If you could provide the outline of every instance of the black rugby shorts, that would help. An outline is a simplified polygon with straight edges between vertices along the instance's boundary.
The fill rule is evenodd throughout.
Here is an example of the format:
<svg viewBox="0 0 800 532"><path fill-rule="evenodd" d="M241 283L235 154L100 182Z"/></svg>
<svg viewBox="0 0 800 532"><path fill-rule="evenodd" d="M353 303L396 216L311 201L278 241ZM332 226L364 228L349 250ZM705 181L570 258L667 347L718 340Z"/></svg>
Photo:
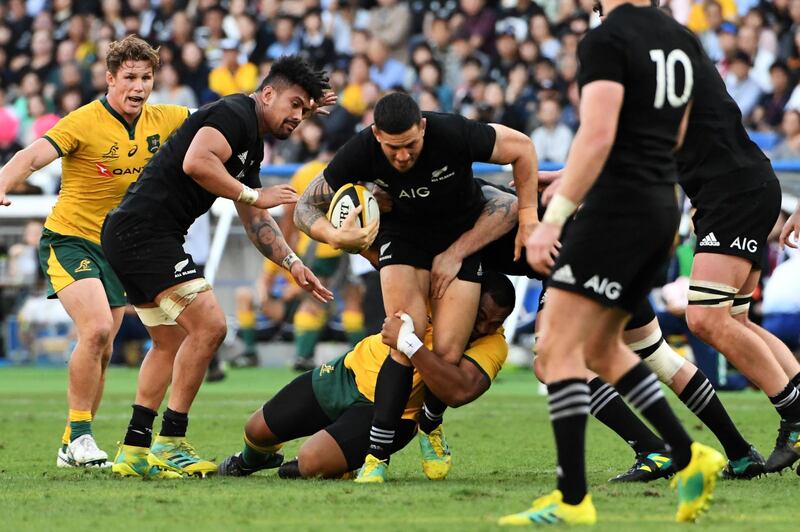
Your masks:
<svg viewBox="0 0 800 532"><path fill-rule="evenodd" d="M398 230L394 228L380 229L376 242L379 250L378 269L391 265L407 265L417 268L430 271L432 267L432 262L435 256L446 250L457 238L437 234L433 231L411 230ZM457 275L458 279L470 282L480 283L483 276L483 266L481 260L481 253L479 252L464 259L462 266Z"/></svg>
<svg viewBox="0 0 800 532"><path fill-rule="evenodd" d="M193 279L201 278L203 274L183 248L183 235L163 233L154 228L142 218L115 210L105 219L101 237L103 252L125 288L129 302L134 305L139 305L153 302L158 294L169 288Z"/></svg>
<svg viewBox="0 0 800 532"><path fill-rule="evenodd" d="M548 282L548 288L557 288L576 293L608 307L618 307L633 315L655 284L669 256L678 225L680 214L676 206L657 206L648 211L620 213L599 212L590 208L580 210L565 235L559 256Z"/></svg>
<svg viewBox="0 0 800 532"><path fill-rule="evenodd" d="M699 194L696 200L696 210L693 219L697 240L694 253L711 253L737 256L749 260L756 269L762 269L767 238L779 215L781 204L781 191L779 181L771 179L750 190L715 194Z"/></svg>

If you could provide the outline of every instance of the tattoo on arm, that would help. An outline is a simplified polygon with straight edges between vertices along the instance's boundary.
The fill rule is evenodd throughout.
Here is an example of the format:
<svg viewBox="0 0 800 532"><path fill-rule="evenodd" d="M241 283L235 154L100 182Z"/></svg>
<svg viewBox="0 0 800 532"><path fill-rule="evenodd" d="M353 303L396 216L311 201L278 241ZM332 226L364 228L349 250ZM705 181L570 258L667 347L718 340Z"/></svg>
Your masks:
<svg viewBox="0 0 800 532"><path fill-rule="evenodd" d="M500 213L503 218L511 216L513 210L514 212L517 200L512 194L506 193L492 187L483 187L484 196L488 199L483 209L483 214L490 217L496 213ZM514 217L517 213L513 213Z"/></svg>
<svg viewBox="0 0 800 532"><path fill-rule="evenodd" d="M278 264L292 251L288 245L277 223L265 209L252 218L250 224L246 227L248 235L251 240L257 248L265 257Z"/></svg>
<svg viewBox="0 0 800 532"><path fill-rule="evenodd" d="M316 220L326 215L327 210L334 195L334 193L325 180L322 174L313 179L299 199L295 207L294 220L295 224L300 230L309 235L310 229Z"/></svg>

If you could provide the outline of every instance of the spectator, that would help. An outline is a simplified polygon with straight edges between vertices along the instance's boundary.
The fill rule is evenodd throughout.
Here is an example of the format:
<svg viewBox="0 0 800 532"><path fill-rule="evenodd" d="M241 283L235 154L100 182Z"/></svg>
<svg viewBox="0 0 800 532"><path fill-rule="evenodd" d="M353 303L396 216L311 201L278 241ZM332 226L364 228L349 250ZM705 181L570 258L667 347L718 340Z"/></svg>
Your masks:
<svg viewBox="0 0 800 532"><path fill-rule="evenodd" d="M494 10L486 5L486 0L459 0L460 13L451 21L456 25L458 31L463 32L467 37L472 52L479 51L487 55L491 54L494 49L494 31L497 18Z"/></svg>
<svg viewBox="0 0 800 532"><path fill-rule="evenodd" d="M284 55L292 55L300 52L300 46L295 29L295 22L293 18L282 14L276 21L275 26L275 42L268 47L266 57L272 61Z"/></svg>
<svg viewBox="0 0 800 532"><path fill-rule="evenodd" d="M321 11L317 8L313 8L308 10L303 17L303 28L301 42L301 46L302 52L308 61L318 69L323 69L328 67L334 63L335 57L335 50L333 41L324 33L322 24Z"/></svg>
<svg viewBox="0 0 800 532"><path fill-rule="evenodd" d="M369 12L369 21L367 27L373 36L379 36L385 42L389 55L395 60L405 64L408 56L407 46L411 27L411 13L408 2L396 0L377 0L377 6L372 8Z"/></svg>
<svg viewBox="0 0 800 532"><path fill-rule="evenodd" d="M755 128L761 130L768 130L773 129L780 125L785 108L798 108L800 104L800 92L793 91L790 82L789 70L785 63L775 62L770 69L772 92L762 96L753 113L752 121ZM796 103L788 104L791 100L790 95L796 99Z"/></svg>
<svg viewBox="0 0 800 532"><path fill-rule="evenodd" d="M225 10L218 5L214 5L207 9L203 15L203 22L202 26L198 27L195 33L195 38L197 42L203 50L209 68L213 69L221 64L223 52L220 45L227 36L224 31L223 24L225 14Z"/></svg>
<svg viewBox="0 0 800 532"><path fill-rule="evenodd" d="M386 43L379 37L372 37L370 41L367 54L371 63L370 72L370 79L377 84L382 91L403 87L406 76L406 67L400 62L389 56L389 49Z"/></svg>
<svg viewBox="0 0 800 532"><path fill-rule="evenodd" d="M496 50L492 58L489 76L496 81L504 82L507 78L510 70L518 61L518 44L514 34L513 28L506 28L496 36Z"/></svg>
<svg viewBox="0 0 800 532"><path fill-rule="evenodd" d="M698 35L699 38L708 56L715 62L720 61L723 57L723 53L719 43L718 33L724 21L722 14L722 8L717 1L705 2L704 9L704 13L707 25L707 28Z"/></svg>
<svg viewBox="0 0 800 532"><path fill-rule="evenodd" d="M432 93L435 97L439 107L442 112L450 112L452 108L453 97L453 93L452 89L443 83L441 66L435 60L431 60L421 66L419 74L419 79L414 89L418 101L420 101L421 93L426 91Z"/></svg>
<svg viewBox="0 0 800 532"><path fill-rule="evenodd" d="M245 13L237 16L236 20L238 29L239 36L239 63L249 62L253 64L259 64L265 56L266 52L266 34L259 30L259 26L255 18L249 14Z"/></svg>
<svg viewBox="0 0 800 532"><path fill-rule="evenodd" d="M0 167L4 166L13 156L17 152L23 148L17 141L17 137L19 128L19 120L10 110L4 107L0 107Z"/></svg>
<svg viewBox="0 0 800 532"><path fill-rule="evenodd" d="M751 112L761 97L761 90L759 86L750 76L750 71L752 66L751 57L743 51L737 50L730 65L730 71L725 79L726 87L728 91L739 107L745 120L749 118Z"/></svg>
<svg viewBox="0 0 800 532"><path fill-rule="evenodd" d="M251 63L239 64L238 40L230 39L225 39L220 44L223 54L220 66L211 71L209 78L209 88L218 95L223 96L238 93L248 94L256 89L258 82L258 68Z"/></svg>
<svg viewBox="0 0 800 532"><path fill-rule="evenodd" d="M355 55L350 62L348 74L348 83L340 95L340 105L349 112L352 116L360 116L366 111L368 104L364 96L364 86L370 79L370 75L369 71L370 67L369 59L364 55Z"/></svg>
<svg viewBox="0 0 800 532"><path fill-rule="evenodd" d="M762 91L767 92L772 89L770 79L769 69L775 61L775 55L771 52L764 48L759 47L759 38L758 29L750 26L742 26L739 30L737 37L737 44L738 48L748 54L752 62L752 68L749 76L758 84Z"/></svg>
<svg viewBox="0 0 800 532"><path fill-rule="evenodd" d="M785 139L772 151L772 160L795 160L800 159L800 110L792 109L784 112L781 128Z"/></svg>
<svg viewBox="0 0 800 532"><path fill-rule="evenodd" d="M541 55L552 60L556 59L560 50L561 46L560 42L552 35L549 20L543 15L534 15L529 22L529 35L539 46Z"/></svg>
<svg viewBox="0 0 800 532"><path fill-rule="evenodd" d="M351 45L352 34L356 29L366 27L369 19L368 13L364 10L359 8L357 0L329 0L328 8L323 14L323 19L326 34L333 40L336 53L339 57L349 57L354 55Z"/></svg>
<svg viewBox="0 0 800 532"><path fill-rule="evenodd" d="M15 244L10 247L8 253L8 274L9 280L15 284L27 286L32 289L40 275L38 252L39 241L43 228L43 224L38 220L30 220L26 224L23 230L22 237L22 241Z"/></svg>
<svg viewBox="0 0 800 532"><path fill-rule="evenodd" d="M530 118L536 109L536 93L530 82L530 74L529 69L525 63L519 62L514 65L509 73L508 82L505 93L505 99L506 103L514 114L518 116L519 122L521 126L520 130L528 134L533 128L530 123Z"/></svg>
<svg viewBox="0 0 800 532"><path fill-rule="evenodd" d="M736 0L691 0L692 4L688 14L688 18L684 24L695 33L699 34L705 31L709 28L709 22L706 17L706 6L710 3L716 3L720 6L723 19L734 23L737 15Z"/></svg>
<svg viewBox="0 0 800 532"><path fill-rule="evenodd" d="M156 75L158 83L158 89L152 92L149 100L151 104L164 103L185 106L191 109L198 107L197 100L193 91L185 85L181 84L178 72L174 66L170 64L164 64L160 68Z"/></svg>
<svg viewBox="0 0 800 532"><path fill-rule="evenodd" d="M444 111L438 98L435 93L428 89L421 89L415 97L422 112L444 112Z"/></svg>
<svg viewBox="0 0 800 532"><path fill-rule="evenodd" d="M561 106L557 100L549 99L541 102L538 113L538 119L541 125L535 129L531 136L534 143L539 161L558 163L565 163L572 140L573 134L569 127L561 122Z"/></svg>
<svg viewBox="0 0 800 532"><path fill-rule="evenodd" d="M194 43L188 43L181 52L179 72L179 76L188 87L192 89L199 104L202 105L214 99L214 93L210 90L208 85L210 72L204 60L202 52L198 45Z"/></svg>

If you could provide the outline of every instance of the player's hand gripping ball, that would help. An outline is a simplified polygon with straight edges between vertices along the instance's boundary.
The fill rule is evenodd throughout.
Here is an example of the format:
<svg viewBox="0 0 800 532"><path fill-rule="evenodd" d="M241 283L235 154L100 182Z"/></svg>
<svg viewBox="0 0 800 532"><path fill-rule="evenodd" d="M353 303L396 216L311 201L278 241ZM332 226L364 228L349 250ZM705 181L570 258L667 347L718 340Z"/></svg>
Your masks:
<svg viewBox="0 0 800 532"><path fill-rule="evenodd" d="M377 226L372 224L380 218L378 202L370 191L362 185L346 184L337 191L332 199L328 213L328 218L331 224L336 228L347 234L345 245L341 248L350 253L358 253L370 245L377 233ZM376 230L367 232L364 229L372 226Z"/></svg>

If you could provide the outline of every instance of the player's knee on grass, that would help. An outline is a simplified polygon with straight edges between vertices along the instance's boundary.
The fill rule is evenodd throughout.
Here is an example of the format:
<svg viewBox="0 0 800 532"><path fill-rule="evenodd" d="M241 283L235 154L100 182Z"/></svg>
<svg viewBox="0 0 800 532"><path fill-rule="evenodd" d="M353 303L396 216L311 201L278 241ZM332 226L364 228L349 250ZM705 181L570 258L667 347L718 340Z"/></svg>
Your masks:
<svg viewBox="0 0 800 532"><path fill-rule="evenodd" d="M274 435L268 426L264 418L263 409L261 408L252 413L245 426L245 434L248 440L257 445L262 446L267 446L274 445L278 443L282 443L278 437Z"/></svg>
<svg viewBox="0 0 800 532"><path fill-rule="evenodd" d="M302 445L298 452L298 467L303 478L312 478L316 477L333 478L339 477L348 471L347 461L340 447L331 435L324 430L315 434Z"/></svg>

